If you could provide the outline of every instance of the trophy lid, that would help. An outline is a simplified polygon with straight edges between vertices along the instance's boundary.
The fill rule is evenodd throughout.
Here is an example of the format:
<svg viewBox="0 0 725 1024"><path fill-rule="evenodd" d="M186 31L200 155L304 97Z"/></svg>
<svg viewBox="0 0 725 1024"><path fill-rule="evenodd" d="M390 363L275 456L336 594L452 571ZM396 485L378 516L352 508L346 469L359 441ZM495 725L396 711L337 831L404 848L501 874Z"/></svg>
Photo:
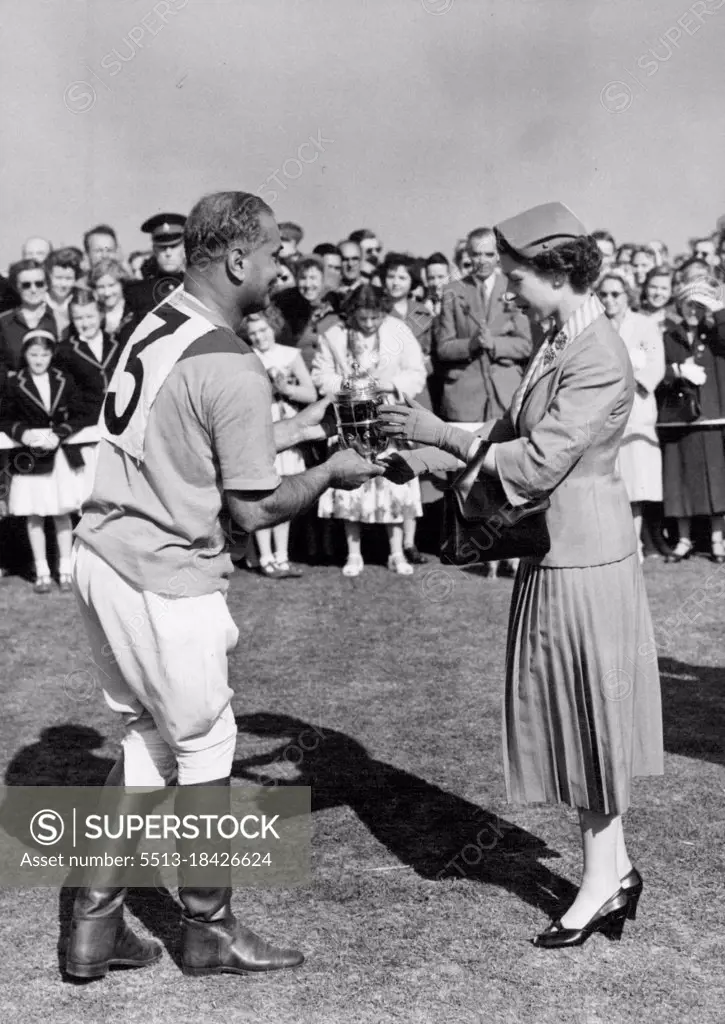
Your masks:
<svg viewBox="0 0 725 1024"><path fill-rule="evenodd" d="M348 401L368 401L376 399L379 395L380 388L377 380L354 361L352 367L350 375L343 380L336 397Z"/></svg>

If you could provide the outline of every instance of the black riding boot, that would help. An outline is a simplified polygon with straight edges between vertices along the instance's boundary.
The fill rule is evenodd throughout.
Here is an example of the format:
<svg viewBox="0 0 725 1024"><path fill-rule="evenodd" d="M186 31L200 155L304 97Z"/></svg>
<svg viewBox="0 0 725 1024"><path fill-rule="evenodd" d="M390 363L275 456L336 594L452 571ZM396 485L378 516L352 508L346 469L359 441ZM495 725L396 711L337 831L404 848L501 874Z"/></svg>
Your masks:
<svg viewBox="0 0 725 1024"><path fill-rule="evenodd" d="M159 961L164 947L157 941L139 937L124 923L123 906L127 890L124 880L127 870L125 866L104 871L100 879L87 876L87 884L78 889L75 899L69 939L66 951L65 970L70 975L81 978L95 978L104 976L112 966L144 967ZM114 810L124 814L142 814L150 809L157 798L146 793L137 794L119 789ZM115 840L107 839L102 851L115 857L134 855L138 842L137 838L128 839L122 836ZM117 785L117 768L113 768L106 785Z"/></svg>
<svg viewBox="0 0 725 1024"><path fill-rule="evenodd" d="M178 892L183 908L182 916L181 955L184 973L195 976L225 973L261 972L297 966L303 962L303 954L297 950L275 947L238 922L231 911L231 868L224 869L226 885L211 888L197 883L209 869L189 867L185 865L182 870L185 879ZM176 799L176 814L182 819L187 814L228 814L230 806L228 788L230 781L229 777L196 785L179 786ZM188 861L190 854L200 850L199 842L180 839L177 844L182 861ZM226 841L214 847L220 852L231 853L230 843ZM214 787L217 792L210 792L201 787ZM214 868L216 878L221 873L219 868Z"/></svg>

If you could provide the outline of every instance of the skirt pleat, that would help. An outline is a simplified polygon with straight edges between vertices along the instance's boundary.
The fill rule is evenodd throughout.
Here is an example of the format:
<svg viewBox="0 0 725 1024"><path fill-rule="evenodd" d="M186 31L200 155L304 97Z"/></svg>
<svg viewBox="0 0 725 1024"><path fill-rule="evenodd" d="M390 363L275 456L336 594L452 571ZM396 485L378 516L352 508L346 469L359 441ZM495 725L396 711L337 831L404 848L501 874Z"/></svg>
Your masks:
<svg viewBox="0 0 725 1024"><path fill-rule="evenodd" d="M632 777L663 774L663 749L660 685L653 631L642 571L636 554L617 562L600 566L577 568L543 568L533 560L521 560L513 594L508 633L503 741L507 795L511 802L567 804L605 813L623 813L629 805Z"/></svg>

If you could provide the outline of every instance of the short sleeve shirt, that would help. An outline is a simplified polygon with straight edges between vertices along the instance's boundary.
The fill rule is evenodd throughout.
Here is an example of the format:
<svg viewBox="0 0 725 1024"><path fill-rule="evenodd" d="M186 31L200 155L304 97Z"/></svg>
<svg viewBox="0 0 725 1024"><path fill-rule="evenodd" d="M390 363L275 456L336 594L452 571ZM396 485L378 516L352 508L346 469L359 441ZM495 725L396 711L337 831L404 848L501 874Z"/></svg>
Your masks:
<svg viewBox="0 0 725 1024"><path fill-rule="evenodd" d="M209 320L209 332L192 342L170 371L150 409L144 443L144 460L140 462L105 440L100 442L94 489L75 534L133 586L167 597L190 597L226 590L233 567L220 520L224 491L274 491L281 481L274 467L276 453L271 412L272 392L265 369L254 352L213 313L185 292L181 300Z"/></svg>

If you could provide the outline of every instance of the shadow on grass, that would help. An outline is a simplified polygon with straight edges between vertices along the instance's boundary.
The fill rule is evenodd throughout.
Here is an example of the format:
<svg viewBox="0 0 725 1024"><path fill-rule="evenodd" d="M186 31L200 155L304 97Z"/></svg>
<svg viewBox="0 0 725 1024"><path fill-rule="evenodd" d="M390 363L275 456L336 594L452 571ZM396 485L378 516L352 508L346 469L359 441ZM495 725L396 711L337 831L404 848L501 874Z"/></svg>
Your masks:
<svg viewBox="0 0 725 1024"><path fill-rule="evenodd" d="M67 723L43 729L38 741L21 749L9 763L4 780L6 786L102 787L116 763L113 759L94 753L105 744L105 737L94 728L73 723ZM178 962L177 942L179 907L170 892L163 886L152 886L129 889L125 904L148 930L163 942L172 958ZM79 871L75 870L67 876L58 896L59 939L57 948L59 970L66 982L83 986L89 982L68 977L64 971L65 951L69 935L74 899L81 880ZM4 828L18 834L13 822L28 824L28 808L16 806L9 795L0 811Z"/></svg>
<svg viewBox="0 0 725 1024"><path fill-rule="evenodd" d="M661 658L659 662L663 705L664 747L668 752L725 766L725 666L695 666L669 658Z"/></svg>
<svg viewBox="0 0 725 1024"><path fill-rule="evenodd" d="M360 743L343 733L313 725L288 715L261 712L237 717L237 725L242 731L263 737L285 737L279 747L264 755L234 761L233 776L262 784L308 786L312 789L312 812L339 806L349 806L369 830L399 861L410 866L423 878L434 880L463 878L504 888L543 912L554 914L575 897L576 887L541 863L541 858L558 856L539 837L476 805L389 764L372 759ZM295 766L299 775L293 780L280 780L265 773L264 769L285 761Z"/></svg>

